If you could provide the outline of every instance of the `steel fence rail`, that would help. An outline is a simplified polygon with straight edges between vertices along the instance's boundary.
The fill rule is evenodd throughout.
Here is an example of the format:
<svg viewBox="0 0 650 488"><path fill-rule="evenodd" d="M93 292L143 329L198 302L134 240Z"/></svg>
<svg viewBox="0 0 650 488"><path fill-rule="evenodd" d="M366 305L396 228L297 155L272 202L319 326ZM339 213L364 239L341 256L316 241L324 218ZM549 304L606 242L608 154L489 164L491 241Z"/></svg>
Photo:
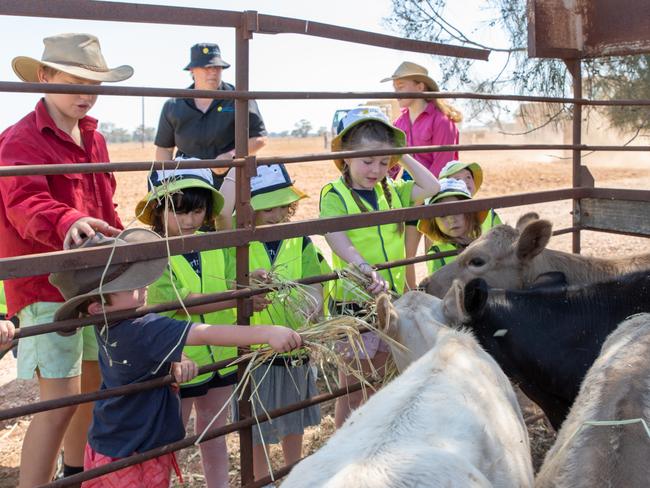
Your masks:
<svg viewBox="0 0 650 488"><path fill-rule="evenodd" d="M79 249L0 259L0 279L39 275L65 270L104 266L110 258L112 264L118 264L166 257L170 253L174 255L211 249L218 249L245 245L253 241L265 242L313 234L316 228L320 234L378 225L382 225L439 216L451 213L469 213L490 208L501 208L578 198L586 198L591 196L593 188L584 187L553 190L480 199L450 202L385 211L292 222L261 227L214 232L198 235L169 238L165 240L136 244L128 244L109 249ZM645 191L646 198L650 199L650 191Z"/></svg>
<svg viewBox="0 0 650 488"><path fill-rule="evenodd" d="M581 106L650 106L650 99L612 99L606 100L579 98L508 94L498 95L475 92L405 92L383 91L361 92L332 92L282 91L202 90L183 88L138 87L102 85L48 84L24 82L0 81L0 92L31 93L94 94L98 95L167 98L212 98L224 100L301 100L346 99L410 99L414 98L433 99L463 99L565 104Z"/></svg>
<svg viewBox="0 0 650 488"><path fill-rule="evenodd" d="M178 451L191 446L199 439L200 435L193 435L184 439L146 452L133 455L69 477L60 479L45 485L41 485L42 488L59 488L71 486L78 486L78 483L130 466L141 463L147 460L169 453ZM202 442L231 433L246 427L250 428L260 422L279 417L304 408L331 400L352 392L360 390L362 386L359 382L347 387L337 389L330 393L320 394L300 402L265 413L232 423L223 427L210 429L202 439Z"/></svg>
<svg viewBox="0 0 650 488"><path fill-rule="evenodd" d="M143 23L149 24L154 23L176 25L242 28L251 33L263 33L270 34L293 33L369 45L422 53L482 60L488 60L490 50L464 47L404 38L305 20L262 14L252 11L241 12L222 10L98 1L78 0L22 0L14 3L6 2L0 3L0 15L60 18Z"/></svg>
<svg viewBox="0 0 650 488"><path fill-rule="evenodd" d="M568 144L459 144L452 145L418 146L391 149L343 151L287 156L261 156L255 158L255 165L267 165L279 163L290 164L359 157L457 151L536 150L571 150L613 152L650 152L650 145L602 145ZM176 161L178 160L119 162L44 164L27 164L0 167L0 177L10 177L33 175L53 175L75 173L85 173L126 172L184 168L221 168L240 167L245 164L245 158L236 158L228 161L212 159Z"/></svg>
<svg viewBox="0 0 650 488"><path fill-rule="evenodd" d="M271 292L270 288L261 287L254 289L246 288L210 294L204 294L200 297L188 298L182 302L175 301L146 306L133 310L110 312L100 316L90 316L49 323L45 323L24 328L16 329L16 340L23 338L59 331L64 332L71 331L80 327L92 325L100 325L143 316L149 313L160 313L179 309L183 306L191 307L216 303L239 298L249 298L253 296ZM458 254L457 251L446 251L441 253L428 254L385 263L380 263L375 266L378 270L408 265ZM310 285L338 279L338 275L335 271L331 273L294 280L295 284Z"/></svg>

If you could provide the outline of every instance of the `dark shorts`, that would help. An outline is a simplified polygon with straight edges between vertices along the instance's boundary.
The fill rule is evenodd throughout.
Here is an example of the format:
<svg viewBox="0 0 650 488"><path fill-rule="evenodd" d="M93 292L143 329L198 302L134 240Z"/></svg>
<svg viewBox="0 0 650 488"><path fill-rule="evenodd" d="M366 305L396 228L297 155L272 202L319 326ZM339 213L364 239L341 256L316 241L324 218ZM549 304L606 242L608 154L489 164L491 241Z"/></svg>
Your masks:
<svg viewBox="0 0 650 488"><path fill-rule="evenodd" d="M211 389L220 387L231 386L237 383L237 372L234 372L222 377L216 374L208 381L204 383L180 388L180 398L193 398L203 396Z"/></svg>

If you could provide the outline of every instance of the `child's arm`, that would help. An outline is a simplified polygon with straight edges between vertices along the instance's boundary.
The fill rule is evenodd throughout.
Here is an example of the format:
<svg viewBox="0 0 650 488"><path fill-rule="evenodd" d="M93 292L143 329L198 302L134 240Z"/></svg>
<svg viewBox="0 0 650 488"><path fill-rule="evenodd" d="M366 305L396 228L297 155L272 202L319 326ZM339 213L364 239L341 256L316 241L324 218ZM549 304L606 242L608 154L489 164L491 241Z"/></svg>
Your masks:
<svg viewBox="0 0 650 488"><path fill-rule="evenodd" d="M247 346L255 344L268 344L277 352L286 352L300 347L302 340L299 334L293 330L286 327L274 326L241 326L192 324L187 336L186 345L210 345L233 346Z"/></svg>
<svg viewBox="0 0 650 488"><path fill-rule="evenodd" d="M347 262L356 265L358 269L372 279L372 283L367 287L367 291L374 295L388 291L388 284L379 273L374 270L371 265L366 262L356 249L345 232L343 231L330 233L325 235L326 240L334 253Z"/></svg>
<svg viewBox="0 0 650 488"><path fill-rule="evenodd" d="M238 307L237 306L237 300L234 299L202 305L198 305L193 307L188 307L187 310L190 314L204 314ZM254 312L258 312L263 310L271 303L266 297L266 295L254 295L252 298ZM204 296L203 294L191 293L185 299L199 298ZM177 311L181 312L184 310L180 309Z"/></svg>
<svg viewBox="0 0 650 488"><path fill-rule="evenodd" d="M0 348L12 342L15 334L15 328L14 324L10 321L6 320L0 320Z"/></svg>
<svg viewBox="0 0 650 488"><path fill-rule="evenodd" d="M402 164L412 176L414 181L414 184L411 197L413 201L422 201L438 193L440 189L439 183L436 177L425 167L411 156L406 154L402 156Z"/></svg>

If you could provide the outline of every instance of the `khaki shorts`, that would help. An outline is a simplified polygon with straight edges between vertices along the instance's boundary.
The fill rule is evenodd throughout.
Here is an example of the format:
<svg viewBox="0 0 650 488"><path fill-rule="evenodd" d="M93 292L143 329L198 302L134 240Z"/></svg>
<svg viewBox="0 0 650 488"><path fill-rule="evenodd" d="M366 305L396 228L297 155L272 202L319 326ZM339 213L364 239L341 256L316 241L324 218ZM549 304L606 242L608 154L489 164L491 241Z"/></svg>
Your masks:
<svg viewBox="0 0 650 488"><path fill-rule="evenodd" d="M32 379L37 368L42 378L67 378L81 375L81 360L87 360L98 361L98 348L93 326L86 326L71 336L62 336L56 333L51 333L28 337L19 340L18 347L17 377L21 379ZM54 314L62 303L44 302L36 302L22 309L18 314L21 329L40 324L48 323L53 321Z"/></svg>

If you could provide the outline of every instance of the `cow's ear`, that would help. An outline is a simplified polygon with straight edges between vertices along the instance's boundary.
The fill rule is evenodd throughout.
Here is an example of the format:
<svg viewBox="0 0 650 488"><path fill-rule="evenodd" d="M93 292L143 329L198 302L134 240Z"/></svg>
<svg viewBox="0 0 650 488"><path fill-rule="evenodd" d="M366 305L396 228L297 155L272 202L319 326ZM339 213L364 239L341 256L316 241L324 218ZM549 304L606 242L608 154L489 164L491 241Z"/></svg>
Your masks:
<svg viewBox="0 0 650 488"><path fill-rule="evenodd" d="M476 278L467 283L464 288L464 297L462 302L465 313L470 317L475 317L481 314L487 302L488 296L488 286L484 279Z"/></svg>
<svg viewBox="0 0 650 488"><path fill-rule="evenodd" d="M394 332L395 325L398 318L397 314L393 306L389 295L385 294L380 294L376 300L376 310L378 322L378 329L392 337Z"/></svg>
<svg viewBox="0 0 650 488"><path fill-rule="evenodd" d="M522 232L525 227L531 223L540 219L539 215L535 212L528 212L519 217L515 226L518 231Z"/></svg>
<svg viewBox="0 0 650 488"><path fill-rule="evenodd" d="M545 249L552 235L552 223L546 220L537 220L527 225L522 231L515 245L517 257L523 261L529 261Z"/></svg>

